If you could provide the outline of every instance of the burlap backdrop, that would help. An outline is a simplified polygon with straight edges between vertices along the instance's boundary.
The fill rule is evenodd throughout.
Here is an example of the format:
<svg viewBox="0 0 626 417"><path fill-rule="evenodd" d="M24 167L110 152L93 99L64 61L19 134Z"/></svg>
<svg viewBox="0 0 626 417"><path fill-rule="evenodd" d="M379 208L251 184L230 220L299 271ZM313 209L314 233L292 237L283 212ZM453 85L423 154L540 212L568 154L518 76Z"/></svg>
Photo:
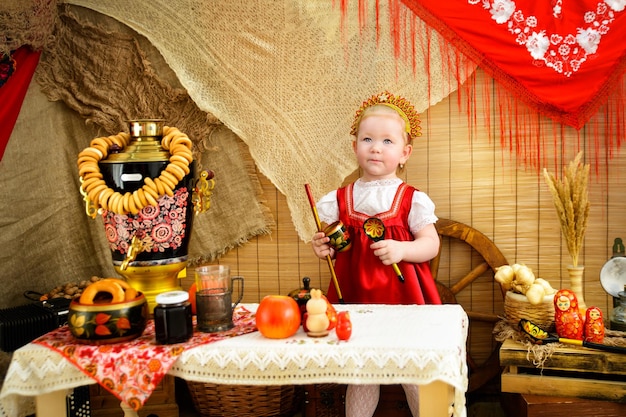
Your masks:
<svg viewBox="0 0 626 417"><path fill-rule="evenodd" d="M209 211L195 217L190 250L191 264L212 259L253 236L270 232L273 222L270 211L262 204L263 197L254 166L247 162L245 144L216 118L198 109L158 53L148 41L114 20L87 9L73 8L75 13L62 11L56 25L55 40L45 50L35 76L38 83L32 82L0 167L0 185L3 195L0 205L0 217L3 276L2 307L23 304L25 300L17 295L27 289L46 292L60 283L78 281L93 275L110 275L114 273L101 219L92 220L86 214L79 190L76 156L96 136L113 134L125 130L129 119L153 117L166 119L168 124L179 128L193 140L197 158L201 166L215 171L217 183Z"/></svg>
<svg viewBox="0 0 626 417"><path fill-rule="evenodd" d="M304 183L310 183L316 198L341 184L345 177L355 170L356 163L350 144L349 131L353 116L362 101L375 93L386 89L406 97L421 111L445 97L461 82L474 67L456 55L434 31L417 19L404 21L394 30L418 33L418 42L399 52L403 57L395 60L393 43L390 38L388 1L379 2L380 15L376 15L374 2L369 2L366 19L370 29L380 23L380 39L376 39L376 30L360 31L358 25L359 1L307 0L174 0L103 1L99 0L65 0L65 2L90 8L117 19L143 35L158 49L199 108L213 114L246 142L258 167L286 197L295 227L302 239L309 240L315 227L304 189ZM339 4L346 4L348 19L342 31ZM415 53L415 60L402 58ZM422 150L418 141L415 152Z"/></svg>
<svg viewBox="0 0 626 417"><path fill-rule="evenodd" d="M53 41L52 33L57 14L57 0L0 0L0 32L3 36L0 39L0 53L9 53L24 45L29 45L36 50L40 50Z"/></svg>
<svg viewBox="0 0 626 417"><path fill-rule="evenodd" d="M360 31L356 20L358 1L347 2L349 20L342 29L338 3L330 0L259 0L255 1L155 0L117 1L67 0L80 18L65 15L59 23L54 44L46 48L37 78L51 99L60 99L92 123L86 127L73 119L71 128L58 128L49 112L21 115L0 170L12 198L2 200L2 242L12 247L1 255L12 283L19 277L35 275L39 290L47 290L51 285L91 274L105 274L109 259L98 244L83 241L85 226L78 226L84 221L98 243L101 225L83 216L74 163L76 155L95 135L115 133L124 129L124 120L134 117L163 117L190 135L199 147L213 149L203 154L202 165L216 170L218 183L211 211L197 222L195 232L204 231L203 238L192 237L192 255L209 258L255 234L268 232L272 223L255 194L259 183L240 173L252 168L243 164L235 134L245 142L258 168L285 194L296 230L307 241L315 229L303 184L310 183L316 197L338 186L356 167L348 133L354 113L364 99L386 88L409 99L420 112L448 95L475 68L449 49L438 35L418 20L405 21L397 30L414 31L422 35L412 49L400 51L402 56L415 55L415 59L395 59L389 28L389 11L384 1L377 16L371 4L366 19L371 28L380 23L380 30ZM88 27L86 19L98 20L94 10L110 17L122 24ZM213 218L221 218L230 234L224 243L216 240ZM51 137L57 134L72 136L73 148ZM49 146L63 149L63 162L50 152ZM49 203L62 188L66 192L56 199L64 208ZM30 96L24 108L35 109L45 104L33 104ZM47 137L45 142L29 143L25 138ZM242 194L227 181L236 181L247 194ZM51 246L41 260L42 241ZM80 220L64 207L71 203ZM47 31L42 31L41 44L47 44ZM46 171L44 181L34 172ZM33 3L51 4L55 1L38 0ZM145 36L136 38L129 28ZM144 78L129 81L134 74ZM85 262L84 257L102 258ZM418 140L415 151L422 151ZM235 210L244 207L245 215Z"/></svg>

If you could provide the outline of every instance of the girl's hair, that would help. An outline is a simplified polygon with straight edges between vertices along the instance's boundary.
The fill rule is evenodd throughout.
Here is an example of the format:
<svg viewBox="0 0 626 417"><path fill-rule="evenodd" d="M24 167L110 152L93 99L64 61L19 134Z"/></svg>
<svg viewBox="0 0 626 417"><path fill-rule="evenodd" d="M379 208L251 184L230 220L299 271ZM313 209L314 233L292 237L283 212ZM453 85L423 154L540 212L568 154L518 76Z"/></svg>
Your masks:
<svg viewBox="0 0 626 417"><path fill-rule="evenodd" d="M400 96L396 96L387 91L382 93L376 94L364 101L356 113L353 123L351 127L350 134L356 136L362 118L364 114L369 108L381 105L388 107L396 112L404 120L404 131L409 134L405 141L410 144L414 138L421 136L421 129L419 116L414 107L408 100Z"/></svg>

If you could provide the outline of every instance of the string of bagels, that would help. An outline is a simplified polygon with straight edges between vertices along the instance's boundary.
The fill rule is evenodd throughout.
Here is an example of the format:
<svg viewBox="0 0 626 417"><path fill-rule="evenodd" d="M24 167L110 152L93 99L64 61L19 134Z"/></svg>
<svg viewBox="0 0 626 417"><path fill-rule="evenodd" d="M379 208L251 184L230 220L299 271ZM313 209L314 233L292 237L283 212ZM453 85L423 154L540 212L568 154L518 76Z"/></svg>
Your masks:
<svg viewBox="0 0 626 417"><path fill-rule="evenodd" d="M143 186L132 192L119 193L107 185L100 170L98 163L107 157L111 150L117 150L121 151L127 147L130 142L130 134L123 132L107 137L100 137L92 139L89 146L79 153L77 162L81 185L81 193L88 199L88 203L95 208L110 211L120 215L130 214L135 215L148 206L158 206L157 200L164 195L172 196L177 185L190 171L189 165L193 162L192 142L186 134L174 127L164 126L163 131L164 135L161 141L161 146L170 153L169 163L157 178L145 177ZM95 218L95 209L91 215Z"/></svg>

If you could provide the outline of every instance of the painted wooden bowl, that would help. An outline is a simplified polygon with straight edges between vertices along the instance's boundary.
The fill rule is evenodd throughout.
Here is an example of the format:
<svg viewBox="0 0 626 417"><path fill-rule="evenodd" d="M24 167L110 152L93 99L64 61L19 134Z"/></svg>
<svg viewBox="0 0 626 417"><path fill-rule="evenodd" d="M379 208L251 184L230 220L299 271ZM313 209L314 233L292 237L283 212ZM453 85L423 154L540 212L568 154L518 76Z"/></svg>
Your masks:
<svg viewBox="0 0 626 417"><path fill-rule="evenodd" d="M149 316L147 301L144 294L140 293L134 300L114 303L82 304L76 300L71 302L69 307L68 324L70 331L78 342L98 344L108 344L128 341L139 337L145 329L147 320Z"/></svg>

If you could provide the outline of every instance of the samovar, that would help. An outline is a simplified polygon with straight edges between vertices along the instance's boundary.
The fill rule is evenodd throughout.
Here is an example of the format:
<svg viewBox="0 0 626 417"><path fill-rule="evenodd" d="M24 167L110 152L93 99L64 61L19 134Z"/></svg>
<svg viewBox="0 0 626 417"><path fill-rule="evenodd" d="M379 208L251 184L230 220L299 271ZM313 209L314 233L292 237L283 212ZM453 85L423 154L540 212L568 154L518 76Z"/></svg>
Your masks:
<svg viewBox="0 0 626 417"><path fill-rule="evenodd" d="M78 160L81 189L88 215L94 218L98 215L102 216L106 238L110 248L115 269L134 288L145 294L151 314L156 304L156 295L168 291L181 290L178 274L186 268L194 213L206 211L210 204L210 197L214 184L212 171L205 171L196 179L196 163L191 152L192 142L186 135L175 128L165 126L162 119L145 119L129 121L130 134L122 133L112 136L92 139L89 147L79 153Z"/></svg>

